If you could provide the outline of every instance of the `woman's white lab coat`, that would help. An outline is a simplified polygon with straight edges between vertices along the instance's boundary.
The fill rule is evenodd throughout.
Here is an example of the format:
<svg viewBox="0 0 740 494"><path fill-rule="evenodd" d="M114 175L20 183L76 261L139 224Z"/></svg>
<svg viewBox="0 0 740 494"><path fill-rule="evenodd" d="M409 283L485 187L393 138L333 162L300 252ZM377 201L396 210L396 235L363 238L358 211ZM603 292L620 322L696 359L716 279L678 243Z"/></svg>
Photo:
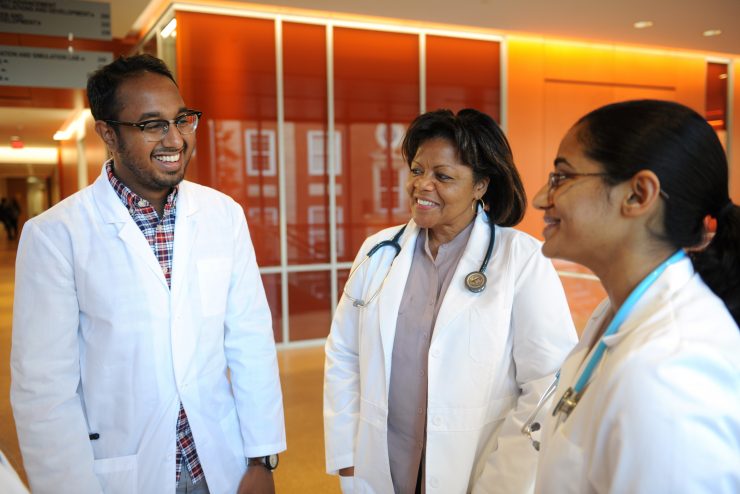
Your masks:
<svg viewBox="0 0 740 494"><path fill-rule="evenodd" d="M495 246L487 271L488 283L486 290L475 295L464 287L465 275L480 268L490 239L490 228L486 214L480 212L440 309L431 340L428 361L428 411L425 477L427 493L497 492L513 494L532 490L537 458L535 450L519 429L577 339L562 286L551 262L541 255L538 241L514 229L496 227ZM327 472L332 473L349 466L355 466L354 492L384 494L393 492L389 467L387 440L388 391L396 321L419 230L412 220L400 240L402 250L389 269L395 250L385 246L366 262L351 280L347 290L354 298L368 298L388 276L377 298L365 308L356 308L347 297L341 297L326 346L324 413ZM401 227L392 227L366 239L355 262L356 266L375 243L391 238Z"/></svg>
<svg viewBox="0 0 740 494"><path fill-rule="evenodd" d="M740 332L723 304L694 272L691 262L687 259L668 268L640 300L617 333L605 338L607 351L590 384L569 418L564 422L547 413L536 490L540 493L671 493L740 493ZM574 385L581 371L589 344L610 308L606 300L594 313L581 341L563 366L553 405L568 387Z"/></svg>

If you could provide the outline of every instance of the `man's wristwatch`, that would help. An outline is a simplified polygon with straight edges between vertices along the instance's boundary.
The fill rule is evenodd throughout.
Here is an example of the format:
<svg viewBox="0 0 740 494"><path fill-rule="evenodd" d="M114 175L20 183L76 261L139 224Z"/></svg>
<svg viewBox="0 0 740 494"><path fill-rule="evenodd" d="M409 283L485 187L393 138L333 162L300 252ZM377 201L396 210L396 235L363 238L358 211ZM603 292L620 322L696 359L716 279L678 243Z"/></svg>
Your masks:
<svg viewBox="0 0 740 494"><path fill-rule="evenodd" d="M279 458L278 454L272 454L266 456L254 458L249 458L248 463L249 466L253 466L260 465L266 468L270 471L276 470L279 462Z"/></svg>

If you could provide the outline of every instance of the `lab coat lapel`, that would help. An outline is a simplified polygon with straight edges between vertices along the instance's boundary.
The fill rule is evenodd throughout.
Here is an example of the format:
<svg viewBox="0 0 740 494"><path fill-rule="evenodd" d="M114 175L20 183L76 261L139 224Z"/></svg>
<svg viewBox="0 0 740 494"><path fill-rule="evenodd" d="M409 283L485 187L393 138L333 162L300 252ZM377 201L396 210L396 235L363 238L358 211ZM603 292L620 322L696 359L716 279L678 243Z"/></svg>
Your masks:
<svg viewBox="0 0 740 494"><path fill-rule="evenodd" d="M126 245L131 252L141 258L143 264L148 267L166 290L167 284L164 275L153 251L143 234L137 225L109 182L104 165L102 173L93 185L93 196L99 211L105 223L114 225L118 232L118 236Z"/></svg>
<svg viewBox="0 0 740 494"><path fill-rule="evenodd" d="M481 211L477 216L469 239L462 256L456 268L438 313L432 338L434 340L438 334L457 317L462 314L485 292L473 293L468 290L464 284L466 276L470 273L479 270L485 256L490 239L490 228L486 214ZM493 280L489 278L488 282L489 290ZM496 249L494 244L493 258Z"/></svg>
<svg viewBox="0 0 740 494"><path fill-rule="evenodd" d="M637 302L632 310L616 333L603 338L605 344L610 348L616 346L622 341L630 337L631 333L638 331L652 331L656 327L668 327L662 321L668 314L664 311L655 310L656 308L666 306L671 299L690 281L695 273L691 261L686 258L673 265L669 266Z"/></svg>
<svg viewBox="0 0 740 494"><path fill-rule="evenodd" d="M178 191L173 256L171 286L173 300L175 304L180 300L180 295L187 281L187 268L192 251L197 232L197 217L198 205L196 196L191 193L190 186L187 182L182 182Z"/></svg>
<svg viewBox="0 0 740 494"><path fill-rule="evenodd" d="M386 390L389 390L390 370L398 312L413 258L415 243L420 230L412 219L399 242L401 246L401 251L394 261L386 279L383 288L377 297L380 334L384 356L384 362L386 378ZM384 273L388 266L385 255L381 263L377 264L377 269ZM392 254L392 249L386 248L387 252Z"/></svg>

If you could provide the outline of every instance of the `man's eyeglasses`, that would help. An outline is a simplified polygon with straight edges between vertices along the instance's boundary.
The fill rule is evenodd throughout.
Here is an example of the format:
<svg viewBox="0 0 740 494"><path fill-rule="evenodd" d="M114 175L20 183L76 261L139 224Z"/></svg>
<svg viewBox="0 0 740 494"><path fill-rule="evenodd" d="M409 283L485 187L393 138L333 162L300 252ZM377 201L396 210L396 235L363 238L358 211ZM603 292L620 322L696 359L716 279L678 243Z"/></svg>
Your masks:
<svg viewBox="0 0 740 494"><path fill-rule="evenodd" d="M128 122L113 120L103 120L107 123L113 125L121 125L135 127L141 130L145 140L149 142L159 142L167 135L171 124L174 124L182 135L186 135L194 133L197 128L199 120L202 115L200 111L191 110L184 113L171 120L160 119L148 120L140 122Z"/></svg>

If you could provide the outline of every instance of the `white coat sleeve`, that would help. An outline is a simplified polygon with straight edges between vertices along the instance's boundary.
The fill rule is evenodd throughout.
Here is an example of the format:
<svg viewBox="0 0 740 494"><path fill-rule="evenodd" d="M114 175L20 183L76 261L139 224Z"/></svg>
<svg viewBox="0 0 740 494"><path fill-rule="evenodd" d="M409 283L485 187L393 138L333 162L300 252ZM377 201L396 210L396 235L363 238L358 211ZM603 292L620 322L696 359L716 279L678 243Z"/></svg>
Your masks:
<svg viewBox="0 0 740 494"><path fill-rule="evenodd" d="M482 474L474 486L473 494L489 493L514 494L533 492L537 463L537 453L530 439L521 432L521 428L547 387L551 384L560 366L577 341L577 337L561 282L551 262L542 256L538 248L531 253L520 272L515 273L516 280L513 300L510 331L513 336L513 355L516 377L520 392L515 408L506 416L498 437L497 447L488 458Z"/></svg>
<svg viewBox="0 0 740 494"><path fill-rule="evenodd" d="M740 492L740 388L736 362L729 362L712 349L698 341L681 342L692 347L681 349L681 358L664 359L666 344L648 349L637 349L612 375L611 382L605 383L605 395L601 401L604 410L595 412L594 417L601 417L590 455L588 478L595 491L601 493L628 492L638 494L665 492L680 494L727 494Z"/></svg>
<svg viewBox="0 0 740 494"><path fill-rule="evenodd" d="M243 212L234 202L233 223L234 260L226 307L224 347L243 440L245 457L257 457L280 452L286 449L286 441L283 405L276 350L272 326L272 319L258 268L254 249Z"/></svg>
<svg viewBox="0 0 740 494"><path fill-rule="evenodd" d="M94 472L94 458L79 391L80 377L79 306L69 242L65 239L52 240L32 220L24 226L17 254L11 357L11 400L20 446L29 483L34 493L52 493L61 490L78 493L101 493L101 487Z"/></svg>
<svg viewBox="0 0 740 494"><path fill-rule="evenodd" d="M326 463L327 474L337 474L340 469L354 466L354 449L359 424L360 398L359 339L360 309L353 307L352 302L344 295L340 298L325 346L324 391L323 408ZM352 288L363 286L362 276L364 272L361 268L352 278ZM359 264L363 257L362 253L366 252L364 244L354 261L353 268Z"/></svg>

